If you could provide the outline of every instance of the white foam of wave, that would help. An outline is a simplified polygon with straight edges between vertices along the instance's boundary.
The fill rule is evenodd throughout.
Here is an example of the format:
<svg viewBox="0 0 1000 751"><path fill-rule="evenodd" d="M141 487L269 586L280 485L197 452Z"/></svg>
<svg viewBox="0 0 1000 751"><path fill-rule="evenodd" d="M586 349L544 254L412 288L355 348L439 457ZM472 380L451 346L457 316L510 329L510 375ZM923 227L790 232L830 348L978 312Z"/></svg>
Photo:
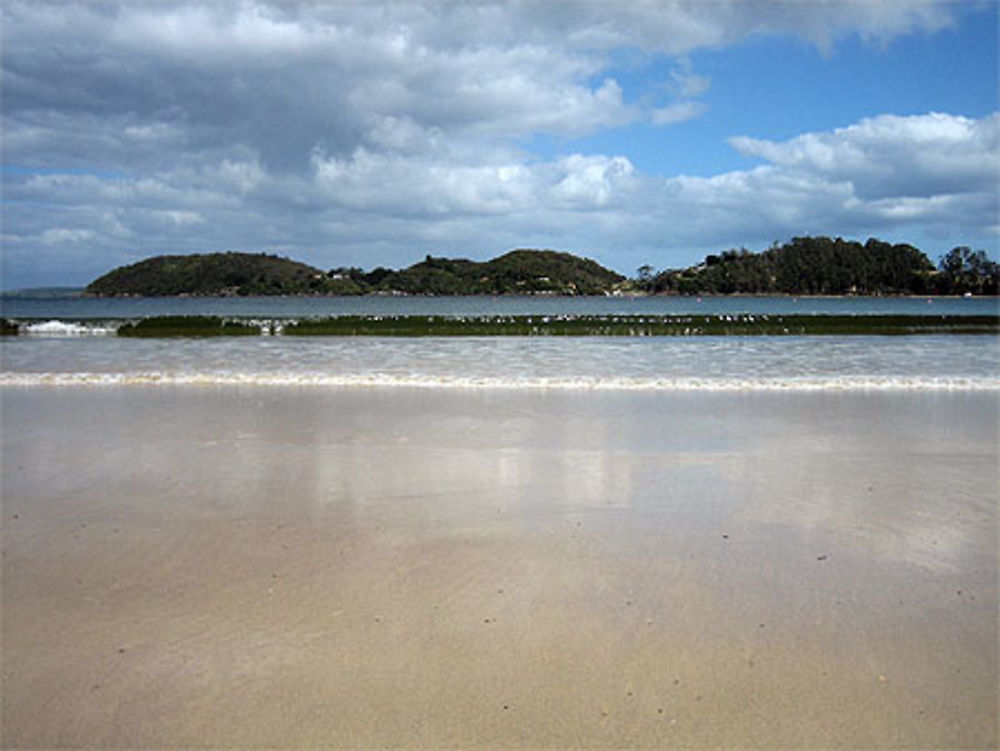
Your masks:
<svg viewBox="0 0 1000 751"><path fill-rule="evenodd" d="M28 335L56 337L104 336L112 336L117 334L117 325L90 323L80 323L54 320L22 325L20 333Z"/></svg>
<svg viewBox="0 0 1000 751"><path fill-rule="evenodd" d="M481 389L641 391L817 391L924 390L1000 391L1000 377L920 376L847 376L768 378L700 378L686 377L663 379L637 378L568 378L552 377L518 378L444 376L402 376L376 373L335 375L318 373L243 373L221 372L168 373L160 372L94 373L38 373L0 372L0 386L121 386L140 385L193 386L260 386L370 388Z"/></svg>

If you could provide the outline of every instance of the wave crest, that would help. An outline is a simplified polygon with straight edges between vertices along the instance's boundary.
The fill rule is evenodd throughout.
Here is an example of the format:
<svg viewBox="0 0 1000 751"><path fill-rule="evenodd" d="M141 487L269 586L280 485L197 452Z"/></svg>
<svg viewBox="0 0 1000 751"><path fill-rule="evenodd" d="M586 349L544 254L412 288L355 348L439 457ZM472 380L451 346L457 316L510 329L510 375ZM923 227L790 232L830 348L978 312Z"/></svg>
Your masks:
<svg viewBox="0 0 1000 751"><path fill-rule="evenodd" d="M91 322L80 323L58 320L51 320L47 321L22 324L21 333L25 335L56 337L112 336L117 334L117 324L111 323L102 324Z"/></svg>

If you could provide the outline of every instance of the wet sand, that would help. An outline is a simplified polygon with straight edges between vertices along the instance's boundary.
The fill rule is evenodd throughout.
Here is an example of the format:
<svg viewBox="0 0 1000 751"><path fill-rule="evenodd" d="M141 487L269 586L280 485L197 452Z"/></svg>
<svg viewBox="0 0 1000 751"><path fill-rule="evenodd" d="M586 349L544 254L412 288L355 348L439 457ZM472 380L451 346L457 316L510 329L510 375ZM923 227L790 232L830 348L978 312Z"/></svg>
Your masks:
<svg viewBox="0 0 1000 751"><path fill-rule="evenodd" d="M7 747L622 747L995 747L997 743L998 400L995 394L934 392L742 394L159 387L3 389L2 620L2 746Z"/></svg>

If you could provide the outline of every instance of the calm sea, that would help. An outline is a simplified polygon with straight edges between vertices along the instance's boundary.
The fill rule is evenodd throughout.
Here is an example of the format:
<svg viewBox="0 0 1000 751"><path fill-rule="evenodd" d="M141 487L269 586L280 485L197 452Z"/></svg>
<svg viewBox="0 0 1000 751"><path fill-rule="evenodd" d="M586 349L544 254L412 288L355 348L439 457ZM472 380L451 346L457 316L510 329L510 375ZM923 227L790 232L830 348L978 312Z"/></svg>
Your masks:
<svg viewBox="0 0 1000 751"><path fill-rule="evenodd" d="M5 337L0 344L0 385L231 384L452 388L640 389L644 390L983 389L1000 392L1000 338L980 335L713 337L549 337L365 338L267 336L201 339L124 339L113 336L116 324L146 316L208 314L266 320L285 320L334 315L446 315L761 314L810 314L977 315L998 313L997 300L941 298L662 298L454 297L98 299L0 298L0 316L26 322L24 336Z"/></svg>

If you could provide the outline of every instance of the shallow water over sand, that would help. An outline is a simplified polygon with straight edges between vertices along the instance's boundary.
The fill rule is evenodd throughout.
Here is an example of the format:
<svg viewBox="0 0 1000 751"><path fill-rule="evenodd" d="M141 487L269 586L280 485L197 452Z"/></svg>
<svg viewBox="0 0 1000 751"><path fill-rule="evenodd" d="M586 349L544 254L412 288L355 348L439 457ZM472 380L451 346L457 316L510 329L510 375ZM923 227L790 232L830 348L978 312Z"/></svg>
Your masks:
<svg viewBox="0 0 1000 751"><path fill-rule="evenodd" d="M474 388L685 390L979 389L1000 390L1000 339L990 336L923 335L919 336L834 336L651 338L570 337L347 338L237 337L226 339L6 338L0 346L0 385L74 384L79 385L169 384L361 386L443 388Z"/></svg>
<svg viewBox="0 0 1000 751"><path fill-rule="evenodd" d="M162 387L123 389L3 388L3 738L5 747L42 746L716 746L995 746L997 742L997 400L995 392L655 393L499 390Z"/></svg>

